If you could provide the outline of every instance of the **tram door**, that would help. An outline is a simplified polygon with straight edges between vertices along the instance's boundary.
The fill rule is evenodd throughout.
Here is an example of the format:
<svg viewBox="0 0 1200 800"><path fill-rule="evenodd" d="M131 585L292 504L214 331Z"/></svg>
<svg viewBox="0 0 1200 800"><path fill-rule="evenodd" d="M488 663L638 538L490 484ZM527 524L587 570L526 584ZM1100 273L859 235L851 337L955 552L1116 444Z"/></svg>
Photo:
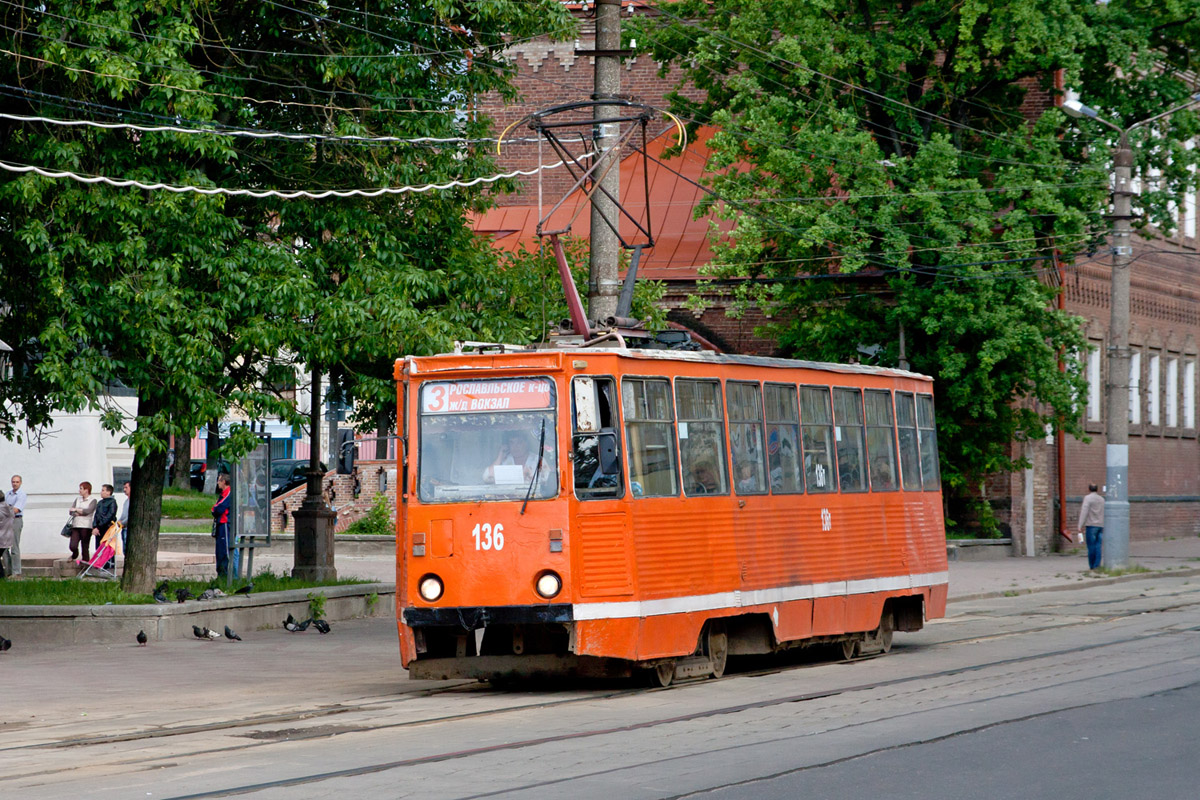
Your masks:
<svg viewBox="0 0 1200 800"><path fill-rule="evenodd" d="M620 429L617 414L617 384L612 377L577 376L572 380L571 403L572 445L571 453L574 513L571 537L575 551L576 585L582 597L589 599L632 595L632 544L630 518L623 476Z"/></svg>

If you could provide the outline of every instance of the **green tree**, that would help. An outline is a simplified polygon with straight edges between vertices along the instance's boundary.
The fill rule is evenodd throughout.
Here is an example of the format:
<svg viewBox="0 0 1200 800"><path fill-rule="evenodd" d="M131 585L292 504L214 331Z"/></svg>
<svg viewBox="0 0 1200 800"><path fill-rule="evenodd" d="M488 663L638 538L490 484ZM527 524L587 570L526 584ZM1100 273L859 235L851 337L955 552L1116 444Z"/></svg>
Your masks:
<svg viewBox="0 0 1200 800"><path fill-rule="evenodd" d="M1109 148L1099 127L1079 126L1052 107L1034 118L1022 109L1034 90L1050 91L1055 70L1116 117L1133 121L1187 97L1200 39L1200 2L1078 4L1062 0L1016 0L1004 3L790 2L786 0L682 0L632 24L627 36L703 94L677 92L671 106L693 123L714 125L712 195L697 213L713 209L737 221L730 236L717 243L709 275L735 281L742 304L756 303L778 315L774 331L786 353L838 362L872 353L876 364L898 365L902 331L911 368L936 377L943 478L949 490L971 493L987 475L1022 464L1011 456L1011 441L1043 437L1049 423L1082 436L1076 403L1085 383L1076 359L1063 374L1055 368L1059 352L1081 352L1087 347L1076 320L1054 309L1053 253L1059 252L1067 266L1088 261L1104 240ZM1166 180L1142 198L1147 220L1169 228L1168 204L1189 179L1198 154L1182 146L1197 130L1196 116L1182 113L1142 140L1141 166L1160 168Z"/></svg>
<svg viewBox="0 0 1200 800"><path fill-rule="evenodd" d="M16 436L16 422L45 423L54 411L102 407L108 387L124 383L140 398L136 421L106 408L104 424L126 433L136 452L125 590L145 592L153 585L163 471L169 435L186 435L235 406L251 418L299 415L269 391L272 383L292 378L297 362L340 371L378 389L395 355L443 347L449 339L511 325L492 305L494 260L465 224L465 214L486 204L484 187L375 198L257 199L90 185L28 173L0 183L0 258L6 278L0 290L0 336L18 349L19 376L0 388L0 432ZM569 19L557 3L521 2L390 4L368 13L297 0L299 8L277 3L101 0L57 1L35 5L9 4L3 11L8 57L1 66L10 112L61 119L363 137L480 136L491 132L488 120L464 110L475 93L509 93L513 66L499 59L507 37L569 31ZM347 190L470 179L495 172L487 145L422 146L410 143L304 138L253 139L226 135L57 125L9 118L0 123L0 161L176 186ZM235 458L255 443L249 429L234 429L223 452Z"/></svg>

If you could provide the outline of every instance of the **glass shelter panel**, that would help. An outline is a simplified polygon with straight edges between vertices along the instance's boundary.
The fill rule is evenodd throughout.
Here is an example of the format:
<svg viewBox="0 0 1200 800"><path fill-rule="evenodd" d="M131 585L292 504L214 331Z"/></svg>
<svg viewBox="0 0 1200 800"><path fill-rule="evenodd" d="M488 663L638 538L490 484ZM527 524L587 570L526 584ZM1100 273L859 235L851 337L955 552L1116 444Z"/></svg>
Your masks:
<svg viewBox="0 0 1200 800"><path fill-rule="evenodd" d="M624 378L622 382L622 412L625 420L627 449L629 461L630 491L634 497L653 497L674 496L678 494L677 470L675 464L675 450L674 421L669 382L665 379Z"/></svg>
<svg viewBox="0 0 1200 800"><path fill-rule="evenodd" d="M680 379L676 381L676 396L679 426L680 458L685 477L684 481L685 493L689 495L726 494L729 488L728 477L726 473L725 436L723 421L723 406L719 381Z"/></svg>
<svg viewBox="0 0 1200 800"><path fill-rule="evenodd" d="M763 443L762 408L759 386L755 383L729 382L725 385L730 425L730 445L733 463L735 490L737 494L766 494L767 485Z"/></svg>
<svg viewBox="0 0 1200 800"><path fill-rule="evenodd" d="M919 491L922 487L914 394L898 391L895 396L901 474L904 491Z"/></svg>
<svg viewBox="0 0 1200 800"><path fill-rule="evenodd" d="M867 451L869 460L869 472L872 491L894 491L898 489L895 446L895 433L893 422L891 392L867 390L864 395L866 418Z"/></svg>
<svg viewBox="0 0 1200 800"><path fill-rule="evenodd" d="M832 417L829 388L805 386L800 388L800 404L804 470L807 491L811 493L826 493L836 491Z"/></svg>
<svg viewBox="0 0 1200 800"><path fill-rule="evenodd" d="M839 483L842 492L858 492L866 490L866 482L862 398L860 390L856 389L837 388L833 390L834 402L835 434L837 445Z"/></svg>
<svg viewBox="0 0 1200 800"><path fill-rule="evenodd" d="M549 378L519 378L487 381L468 380L432 382L421 385L418 495L422 503L470 502L492 500L548 499L556 496L558 488L556 443L555 386Z"/></svg>
<svg viewBox="0 0 1200 800"><path fill-rule="evenodd" d="M796 388L792 386L767 384L763 387L766 411L766 447L771 491L776 494L801 493L804 489L803 478L799 456L799 417Z"/></svg>

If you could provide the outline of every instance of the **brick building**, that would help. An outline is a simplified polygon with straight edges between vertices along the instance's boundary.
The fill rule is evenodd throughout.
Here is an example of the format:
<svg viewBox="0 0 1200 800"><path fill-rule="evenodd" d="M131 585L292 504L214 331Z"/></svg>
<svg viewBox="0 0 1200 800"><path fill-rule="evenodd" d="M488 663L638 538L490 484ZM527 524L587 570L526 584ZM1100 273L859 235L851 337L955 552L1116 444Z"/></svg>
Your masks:
<svg viewBox="0 0 1200 800"><path fill-rule="evenodd" d="M1179 226L1175 236L1137 239L1132 279L1131 386L1130 471L1130 538L1147 539L1200 534L1200 446L1196 428L1197 342L1200 337L1200 253L1196 193L1179 201ZM1074 530L1078 506L1088 483L1105 481L1104 394L1108 379L1106 357L1110 270L1102 253L1096 259L1066 267L1062 280L1065 309L1082 317L1093 349L1086 357L1090 388L1084 413L1089 442L1067 439L1061 457L1055 439L1012 445L1034 465L1028 470L994 477L984 488L1002 531L1012 536L1014 554L1038 554L1072 546L1059 535L1059 507L1065 503L1067 530ZM775 343L754 334L765 320L760 312L734 318L726 313L729 296L720 286L700 281L698 269L713 255L705 242L710 220L692 220L691 211L700 191L669 170L651 170L649 177L656 247L645 255L639 275L666 283L668 318L725 352L769 354ZM593 58L576 52L593 50L594 28L584 19L579 40L571 42L532 41L513 46L509 55L518 65L522 101L514 106L485 101L482 108L504 128L534 110L591 97ZM476 221L476 230L506 249L534 245L538 206L538 183L531 179L517 193L500 198L499 207ZM624 61L621 93L635 100L666 108L665 94L676 89L677 76L658 77L659 65L644 56ZM698 181L708 161L704 134L671 164L686 177ZM1032 119L1061 95L1028 82L1021 112ZM570 185L571 178L562 171L544 173L541 185L543 209L556 202ZM529 168L540 162L536 144L504 148L503 167ZM622 199L632 198L642 179L640 160L626 155L622 171ZM702 292L710 306L700 315L684 307L688 296ZM585 212L577 218L572 233L586 238L589 217ZM579 191L565 206L568 214L586 200ZM649 150L661 153L666 139L660 137ZM1065 477L1065 498L1059 496L1059 472ZM529 131L518 125L511 136L528 136ZM553 160L547 147L542 148L543 161ZM670 135L665 125L655 132Z"/></svg>

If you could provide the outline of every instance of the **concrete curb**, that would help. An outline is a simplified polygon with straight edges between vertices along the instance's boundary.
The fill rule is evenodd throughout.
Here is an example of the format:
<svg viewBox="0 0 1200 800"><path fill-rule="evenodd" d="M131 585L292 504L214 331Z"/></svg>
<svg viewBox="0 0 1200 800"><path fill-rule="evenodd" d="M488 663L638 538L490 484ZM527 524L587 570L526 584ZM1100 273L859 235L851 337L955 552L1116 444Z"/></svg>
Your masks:
<svg viewBox="0 0 1200 800"><path fill-rule="evenodd" d="M951 603L1016 596L1044 592L1067 591L1090 587L1164 577L1179 577L1200 576L1200 568L1169 569L1102 578L1088 579L1087 581L1028 588L1012 588L1004 590L948 597L947 602Z"/></svg>
<svg viewBox="0 0 1200 800"><path fill-rule="evenodd" d="M361 617L395 617L395 585L390 583L368 583L299 589L165 605L44 606L0 606L0 626L8 637L39 644L93 644L132 640L140 629L152 640L191 638L193 624L221 631L227 624L237 632L279 627L289 612L299 620L309 617L309 593L323 594L326 598L324 618L332 622ZM367 598L377 595L373 603Z"/></svg>

